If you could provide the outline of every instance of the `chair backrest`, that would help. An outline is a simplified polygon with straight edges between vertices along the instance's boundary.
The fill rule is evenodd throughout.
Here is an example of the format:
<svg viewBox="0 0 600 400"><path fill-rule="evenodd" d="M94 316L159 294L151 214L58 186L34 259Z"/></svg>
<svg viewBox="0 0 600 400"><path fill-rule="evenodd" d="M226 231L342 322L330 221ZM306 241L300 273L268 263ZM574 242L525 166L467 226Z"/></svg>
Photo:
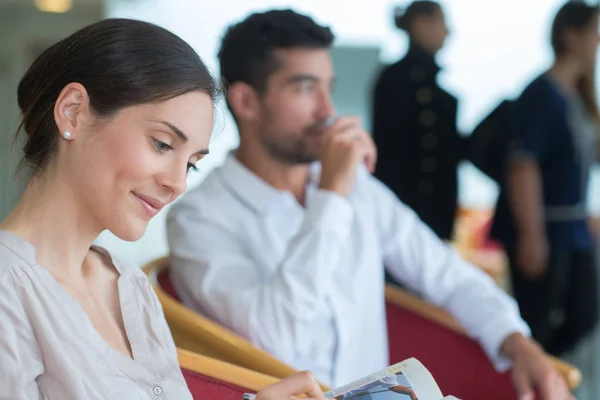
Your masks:
<svg viewBox="0 0 600 400"><path fill-rule="evenodd" d="M240 387L216 380L186 369L182 369L182 372L194 400L216 399L225 400L241 400L244 393L252 393L251 392Z"/></svg>
<svg viewBox="0 0 600 400"><path fill-rule="evenodd" d="M255 371L278 378L283 378L295 374L297 371L264 351L254 346L245 339L217 323L187 308L174 296L175 292L168 273L169 268L168 259L165 257L150 263L142 268L151 281L158 298L164 310L165 316L176 344L180 348L201 354Z"/></svg>
<svg viewBox="0 0 600 400"><path fill-rule="evenodd" d="M271 377L198 354L181 349L178 349L178 357L181 370L194 399L203 400L209 399L230 400L241 400L244 393L254 393L264 387L276 382L276 378Z"/></svg>
<svg viewBox="0 0 600 400"><path fill-rule="evenodd" d="M390 339L390 363L396 363L411 357L417 358L429 369L443 393L450 394L462 399L504 400L510 398L517 398L509 372L502 374L496 372L479 344L467 336L463 328L448 314L442 310L415 297L396 287L389 285L386 289L386 299L388 330ZM563 375L572 389L577 387L581 380L581 374L577 369L558 360L553 360L555 366Z"/></svg>
<svg viewBox="0 0 600 400"><path fill-rule="evenodd" d="M170 278L169 272L169 268L163 268L157 272L157 280L158 286L166 292L170 296L175 300L180 301L180 300L177 294Z"/></svg>

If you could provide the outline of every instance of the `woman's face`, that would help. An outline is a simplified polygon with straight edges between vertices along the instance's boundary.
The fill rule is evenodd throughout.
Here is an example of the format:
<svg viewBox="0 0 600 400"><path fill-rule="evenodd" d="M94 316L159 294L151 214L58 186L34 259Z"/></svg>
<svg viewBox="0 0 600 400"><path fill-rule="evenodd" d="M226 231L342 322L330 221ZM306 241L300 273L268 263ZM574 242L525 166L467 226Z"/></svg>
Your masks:
<svg viewBox="0 0 600 400"><path fill-rule="evenodd" d="M144 233L150 220L164 207L185 191L188 172L194 169L196 164L207 152L213 124L213 102L207 93L196 91L159 103L127 107L107 120L96 120L88 124L84 122L93 120L92 112L87 116L84 109L77 110L77 124L71 140L60 140L58 156L59 164L66 168L59 168L72 187L74 196L80 197L85 212L93 216L98 227L109 230L119 238L130 241L139 239Z"/></svg>
<svg viewBox="0 0 600 400"><path fill-rule="evenodd" d="M581 29L573 32L568 44L573 55L582 61L583 66L586 71L593 70L596 63L597 49L600 42L599 29L599 17L595 15L588 24Z"/></svg>
<svg viewBox="0 0 600 400"><path fill-rule="evenodd" d="M442 49L449 34L449 30L446 21L445 15L442 9L440 8L431 15L423 15L415 18L412 26L411 33L413 39L433 55Z"/></svg>

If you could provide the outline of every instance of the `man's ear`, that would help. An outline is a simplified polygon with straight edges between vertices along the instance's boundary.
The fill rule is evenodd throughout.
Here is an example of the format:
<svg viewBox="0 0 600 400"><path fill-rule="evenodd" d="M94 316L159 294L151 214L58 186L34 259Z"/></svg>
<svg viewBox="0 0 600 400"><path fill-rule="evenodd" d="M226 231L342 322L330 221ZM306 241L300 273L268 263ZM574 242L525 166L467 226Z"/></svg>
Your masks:
<svg viewBox="0 0 600 400"><path fill-rule="evenodd" d="M257 119L260 114L260 97L256 89L244 82L239 81L232 84L228 89L227 98L233 114L236 119L251 121Z"/></svg>

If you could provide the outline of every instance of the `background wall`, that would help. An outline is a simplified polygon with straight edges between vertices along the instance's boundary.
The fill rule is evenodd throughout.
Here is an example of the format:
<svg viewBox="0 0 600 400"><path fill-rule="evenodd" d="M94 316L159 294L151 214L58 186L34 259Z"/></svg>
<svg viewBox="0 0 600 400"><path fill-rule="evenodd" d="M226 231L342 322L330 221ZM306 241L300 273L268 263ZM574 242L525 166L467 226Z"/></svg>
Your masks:
<svg viewBox="0 0 600 400"><path fill-rule="evenodd" d="M107 15L133 17L155 22L179 34L195 48L213 71L218 71L216 56L220 37L227 26L253 12L275 7L290 7L313 16L318 22L331 25L337 36L336 47L332 52L338 77L335 98L339 113L351 113L360 115L369 127L369 102L371 84L380 64L394 61L406 51L407 39L392 26L391 12L399 2L388 0L372 0L364 2L301 0L291 1L269 0L256 0L250 3L242 0L220 0L217 7L213 2L189 0L108 0ZM518 94L525 84L551 62L551 53L547 42L550 22L562 0L506 0L502 1L458 0L442 1L447 13L452 35L438 60L444 68L440 78L442 84L460 98L459 127L465 134L502 98ZM137 243L124 243L107 233L100 238L100 243L111 247L138 264L167 253L163 213L152 222L145 237ZM460 170L461 187L460 198L464 206L488 208L493 206L497 192L496 185L469 165L465 163ZM208 172L222 161L225 153L237 145L236 131L228 114L222 110L217 117L218 123L209 158L201 163L202 172L190 177L189 186L197 185ZM592 206L600 213L600 192Z"/></svg>
<svg viewBox="0 0 600 400"><path fill-rule="evenodd" d="M2 0L0 4L0 70L0 221L8 214L23 190L28 174L15 177L15 168L21 156L18 152L11 152L13 134L16 130L19 122L19 114L16 98L17 86L20 79L35 57L50 45L78 29L102 18L104 14L102 2L89 0L77 2L72 10L65 14L53 14L41 12L34 7L33 1L10 1ZM14 149L21 149L17 144Z"/></svg>
<svg viewBox="0 0 600 400"><path fill-rule="evenodd" d="M218 71L216 56L220 37L227 26L253 12L275 7L290 7L312 16L320 23L331 25L337 36L336 46L332 52L338 78L337 90L334 97L340 114L358 114L370 126L370 89L375 74L381 64L395 61L406 51L407 38L393 27L391 13L398 2L390 0L374 0L350 3L339 0L320 1L314 0L255 0L251 3L241 0L220 0L217 6L214 2L189 0L74 0L74 9L65 14L50 14L37 11L30 0L0 0L0 91L0 219L6 215L21 192L26 177L14 180L14 169L20 154L10 153L11 136L17 125L18 117L15 96L18 81L35 55L49 44L82 26L106 16L115 17L130 17L154 22L179 34L195 48L214 72ZM441 84L459 97L459 128L466 134L502 98L516 96L526 83L549 64L551 56L548 40L549 23L563 0L511 0L482 2L478 0L444 0L444 4L452 34L438 61L444 68L440 76ZM167 253L163 213L150 224L146 236L136 243L124 243L106 232L97 240L138 265ZM237 145L237 135L230 117L221 103L210 156L201 163L201 172L190 176L189 186L196 186L212 168L221 163L226 153ZM496 185L466 163L460 170L460 199L462 204L469 207L488 208L493 206L497 192ZM600 173L595 173L593 178L591 210L600 214Z"/></svg>

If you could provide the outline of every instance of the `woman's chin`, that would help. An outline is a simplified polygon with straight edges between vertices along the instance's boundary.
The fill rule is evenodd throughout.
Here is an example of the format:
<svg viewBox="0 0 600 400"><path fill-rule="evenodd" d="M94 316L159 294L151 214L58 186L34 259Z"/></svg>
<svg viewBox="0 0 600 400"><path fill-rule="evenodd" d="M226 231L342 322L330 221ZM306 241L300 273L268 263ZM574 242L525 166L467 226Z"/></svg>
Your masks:
<svg viewBox="0 0 600 400"><path fill-rule="evenodd" d="M148 222L137 220L125 224L121 223L109 229L111 233L120 239L126 241L133 242L138 240L142 238L148 226Z"/></svg>

